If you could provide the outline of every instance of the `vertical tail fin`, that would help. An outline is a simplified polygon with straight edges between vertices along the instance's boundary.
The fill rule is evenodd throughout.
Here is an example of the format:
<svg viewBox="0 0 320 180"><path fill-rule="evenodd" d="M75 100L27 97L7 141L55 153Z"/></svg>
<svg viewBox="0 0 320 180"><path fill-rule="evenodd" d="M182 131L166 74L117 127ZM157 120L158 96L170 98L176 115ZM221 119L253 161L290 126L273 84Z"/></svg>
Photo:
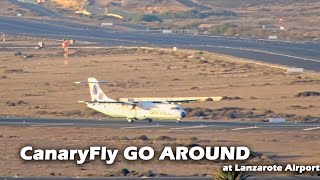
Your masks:
<svg viewBox="0 0 320 180"><path fill-rule="evenodd" d="M100 87L99 83L96 79L91 77L92 78L88 78L88 82L90 91L91 99L93 101L114 101L114 100L105 95L105 94Z"/></svg>

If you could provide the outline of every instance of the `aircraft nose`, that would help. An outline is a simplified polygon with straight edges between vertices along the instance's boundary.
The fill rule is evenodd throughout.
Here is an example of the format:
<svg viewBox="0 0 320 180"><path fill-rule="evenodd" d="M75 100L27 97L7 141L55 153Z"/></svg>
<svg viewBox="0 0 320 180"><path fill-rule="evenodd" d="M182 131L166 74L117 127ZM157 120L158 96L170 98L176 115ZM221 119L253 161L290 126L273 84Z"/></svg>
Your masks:
<svg viewBox="0 0 320 180"><path fill-rule="evenodd" d="M185 113L187 112L183 111L181 113L181 117L184 118L185 118L187 114Z"/></svg>

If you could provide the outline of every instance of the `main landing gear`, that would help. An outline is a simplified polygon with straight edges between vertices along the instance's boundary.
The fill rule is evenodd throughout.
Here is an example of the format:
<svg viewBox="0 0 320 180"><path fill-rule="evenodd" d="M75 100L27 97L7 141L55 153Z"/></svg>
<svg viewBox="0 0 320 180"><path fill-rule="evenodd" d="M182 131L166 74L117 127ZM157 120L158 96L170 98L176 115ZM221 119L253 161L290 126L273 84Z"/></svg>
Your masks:
<svg viewBox="0 0 320 180"><path fill-rule="evenodd" d="M126 120L130 123L133 123L134 121L134 119L130 118L129 118ZM152 122L154 121L151 119L146 119L147 121L151 123Z"/></svg>

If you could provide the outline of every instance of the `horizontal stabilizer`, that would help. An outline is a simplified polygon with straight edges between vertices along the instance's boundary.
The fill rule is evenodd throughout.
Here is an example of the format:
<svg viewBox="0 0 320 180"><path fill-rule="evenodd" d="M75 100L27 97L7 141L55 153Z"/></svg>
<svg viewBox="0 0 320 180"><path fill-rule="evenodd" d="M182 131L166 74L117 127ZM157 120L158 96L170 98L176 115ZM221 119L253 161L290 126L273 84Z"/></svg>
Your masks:
<svg viewBox="0 0 320 180"><path fill-rule="evenodd" d="M78 84L88 84L93 83L97 84L106 83L110 83L107 81L100 81L96 82L86 81L77 81L73 83Z"/></svg>

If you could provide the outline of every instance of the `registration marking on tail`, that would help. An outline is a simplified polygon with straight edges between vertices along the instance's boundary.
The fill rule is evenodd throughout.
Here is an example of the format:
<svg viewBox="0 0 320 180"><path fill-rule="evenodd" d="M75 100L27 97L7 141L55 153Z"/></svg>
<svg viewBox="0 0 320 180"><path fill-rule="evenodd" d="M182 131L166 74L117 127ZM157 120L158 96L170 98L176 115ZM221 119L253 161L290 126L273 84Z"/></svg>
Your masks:
<svg viewBox="0 0 320 180"><path fill-rule="evenodd" d="M241 130L254 129L259 128L261 127L255 126L251 127L247 127L239 128L230 129L234 131Z"/></svg>
<svg viewBox="0 0 320 180"><path fill-rule="evenodd" d="M320 125L319 127L315 127L303 129L304 131L308 131L313 130L320 129Z"/></svg>

